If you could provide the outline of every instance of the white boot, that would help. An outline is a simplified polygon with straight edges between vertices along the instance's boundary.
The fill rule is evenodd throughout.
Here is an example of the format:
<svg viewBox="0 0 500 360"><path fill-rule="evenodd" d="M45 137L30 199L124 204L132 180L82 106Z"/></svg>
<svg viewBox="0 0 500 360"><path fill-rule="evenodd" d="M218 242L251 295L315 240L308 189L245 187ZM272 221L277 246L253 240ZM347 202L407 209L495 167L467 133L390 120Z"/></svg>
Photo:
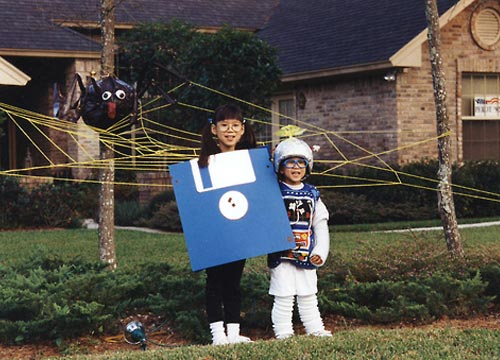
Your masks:
<svg viewBox="0 0 500 360"><path fill-rule="evenodd" d="M332 333L324 328L324 325L318 308L318 304L316 295L309 295L305 296L298 296L297 300L299 312L300 317L305 329L306 333L309 335L324 337L331 337Z"/></svg>
<svg viewBox="0 0 500 360"><path fill-rule="evenodd" d="M234 344L234 343L253 342L250 338L243 336L240 335L240 324L238 323L228 323L227 326L227 338L229 342L229 343Z"/></svg>
<svg viewBox="0 0 500 360"><path fill-rule="evenodd" d="M225 332L223 320L218 322L210 323L210 328L212 336L212 344L215 345L224 345L229 343L228 339Z"/></svg>
<svg viewBox="0 0 500 360"><path fill-rule="evenodd" d="M288 296L284 297L280 296L275 296L272 310L271 315L275 337L278 339L285 339L293 336L294 334L292 319L293 318L293 314L294 296Z"/></svg>

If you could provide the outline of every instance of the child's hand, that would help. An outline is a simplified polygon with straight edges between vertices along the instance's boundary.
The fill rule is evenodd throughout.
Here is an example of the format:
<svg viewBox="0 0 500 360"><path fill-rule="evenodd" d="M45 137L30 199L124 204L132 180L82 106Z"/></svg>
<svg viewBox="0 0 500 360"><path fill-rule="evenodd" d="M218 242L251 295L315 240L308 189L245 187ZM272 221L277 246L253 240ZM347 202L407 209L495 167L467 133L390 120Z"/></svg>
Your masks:
<svg viewBox="0 0 500 360"><path fill-rule="evenodd" d="M314 255L310 257L310 262L314 265L318 266L322 265L323 261L319 255Z"/></svg>

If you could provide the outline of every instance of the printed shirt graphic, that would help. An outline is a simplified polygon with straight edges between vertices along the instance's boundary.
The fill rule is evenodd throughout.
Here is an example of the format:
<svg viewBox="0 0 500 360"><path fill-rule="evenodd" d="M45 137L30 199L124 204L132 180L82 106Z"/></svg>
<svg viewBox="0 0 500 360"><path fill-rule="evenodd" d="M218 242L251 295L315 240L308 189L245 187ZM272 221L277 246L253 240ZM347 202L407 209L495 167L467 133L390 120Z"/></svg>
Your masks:
<svg viewBox="0 0 500 360"><path fill-rule="evenodd" d="M305 268L316 268L309 261L310 254L315 245L314 236L312 230L312 218L314 213L315 205L318 197L317 190L312 186L305 183L303 188L299 190L290 189L285 183L280 183L280 187L285 205L287 213L295 240L295 248L283 254L279 259L292 262L297 266Z"/></svg>

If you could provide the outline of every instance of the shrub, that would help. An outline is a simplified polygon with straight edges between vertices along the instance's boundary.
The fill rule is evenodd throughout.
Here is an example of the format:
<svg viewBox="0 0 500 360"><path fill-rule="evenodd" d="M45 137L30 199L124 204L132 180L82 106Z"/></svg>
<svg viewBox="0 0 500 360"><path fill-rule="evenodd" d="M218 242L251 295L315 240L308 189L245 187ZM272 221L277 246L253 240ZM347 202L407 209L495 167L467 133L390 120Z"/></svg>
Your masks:
<svg viewBox="0 0 500 360"><path fill-rule="evenodd" d="M152 198L148 205L146 207L144 211L144 215L149 218L150 217L159 209L162 205L171 201L175 201L175 196L173 190L167 190L165 191L160 193Z"/></svg>
<svg viewBox="0 0 500 360"><path fill-rule="evenodd" d="M401 185L350 187L355 182L351 178L385 180L396 181L394 173L371 168L353 168L347 174L350 178L335 178L317 175L313 175L308 181L320 187L322 200L330 211L330 224L364 224L394 221L429 220L440 218L437 207L436 180L437 162L425 160L401 166L393 166L393 169L400 172ZM79 224L79 220L85 218L97 218L99 191L97 184L72 184L57 182L52 185L44 185L29 193L19 186L15 179L7 177L0 177L0 228L59 226L71 227ZM454 166L453 182L461 187L454 187L457 218L496 216L500 210L499 202L481 199L482 194L474 189L487 189L490 194L500 192L500 166L497 162L487 161L485 162L468 162L461 166ZM137 187L125 185L116 185L116 194L115 218L118 225L146 226L169 231L181 231L182 229L173 191L169 189L154 197L147 206L141 209L137 202L138 194ZM132 183L135 179L134 175L129 173L117 174L117 180ZM320 163L315 171L324 170ZM34 210L30 211L30 203L34 203ZM331 189L332 185L345 187Z"/></svg>
<svg viewBox="0 0 500 360"><path fill-rule="evenodd" d="M114 195L116 200L122 202L129 202L138 201L139 197L139 192L138 187L133 185L128 185L136 183L136 172L121 170L117 169L115 175L115 182L117 183L114 187Z"/></svg>
<svg viewBox="0 0 500 360"><path fill-rule="evenodd" d="M373 323L418 322L427 322L443 316L455 317L475 313L484 313L493 299L493 297L485 295L486 284L482 281L478 273L471 278L458 279L447 273L436 273L429 277L411 280L399 281L380 280L366 283L349 282L343 285L324 287L321 296L321 304L325 312L339 314Z"/></svg>
<svg viewBox="0 0 500 360"><path fill-rule="evenodd" d="M67 227L73 223L73 219L78 218L79 214L74 206L72 201L76 196L75 188L68 184L62 184L58 185L52 184L44 184L33 190L30 194L31 207L25 210L31 220L31 225L38 227Z"/></svg>
<svg viewBox="0 0 500 360"><path fill-rule="evenodd" d="M143 210L140 218L134 224L138 226L143 226L169 231L177 232L182 231L182 227L174 193L172 189L169 189L155 196Z"/></svg>
<svg viewBox="0 0 500 360"><path fill-rule="evenodd" d="M382 280L398 281L402 280L427 277L439 271L451 272L462 275L467 264L457 261L452 261L442 241L435 239L427 239L415 236L411 238L391 242L382 246L369 240L363 241L363 245L353 251L348 260L338 256L329 258L325 268L331 269L336 281L371 282Z"/></svg>
<svg viewBox="0 0 500 360"><path fill-rule="evenodd" d="M30 201L27 191L20 186L16 178L5 176L0 176L0 228L6 229L18 227L25 224L25 219L24 215L27 209L29 209Z"/></svg>
<svg viewBox="0 0 500 360"><path fill-rule="evenodd" d="M98 196L95 191L97 187L86 184L78 184L63 182L56 182L52 184L43 184L28 192L25 188L21 187L15 178L1 176L0 181L0 228L37 227L71 227L80 226L80 220L89 217L95 217L98 204Z"/></svg>
<svg viewBox="0 0 500 360"><path fill-rule="evenodd" d="M500 267L497 263L493 262L491 263L484 264L479 268L479 272L482 280L487 286L485 290L486 295L494 297L495 304L500 304Z"/></svg>
<svg viewBox="0 0 500 360"><path fill-rule="evenodd" d="M115 224L123 226L131 226L136 225L138 221L142 215L143 211L139 204L137 200L116 200L115 203L114 213L115 215Z"/></svg>
<svg viewBox="0 0 500 360"><path fill-rule="evenodd" d="M182 227L178 210L177 205L175 201L169 201L164 204L160 205L158 209L154 212L151 218L145 221L145 224L150 227L167 231L179 232L182 231Z"/></svg>
<svg viewBox="0 0 500 360"><path fill-rule="evenodd" d="M423 160L402 166L393 165L392 169L398 172L400 178L396 178L393 172L380 170L375 168L353 168L345 173L346 177L335 178L317 175L312 176L308 181L320 187L322 198L331 214L330 224L339 224L368 223L409 220L424 220L439 219L436 190L437 186L436 176L438 165L437 161ZM488 217L497 216L500 210L500 202L483 199L481 197L491 198L500 192L500 165L493 161L482 161L480 162L467 162L461 166L455 165L453 169L453 179L455 197L456 213L458 218ZM378 186L370 186L375 183L369 180L401 181L401 184ZM323 169L320 165L314 169L320 173ZM355 184L363 184L366 186L351 186ZM333 185L338 187L334 189L327 188ZM322 185L327 187L321 190Z"/></svg>
<svg viewBox="0 0 500 360"><path fill-rule="evenodd" d="M204 310L204 291L205 287L204 283L204 279L200 274L184 270L182 274L173 271L169 264L163 263L159 264L144 264L138 276L140 280L144 293L130 296L126 311L139 310L148 311L166 318L172 326L186 338L199 342L204 342L208 340L206 330L208 326L206 322Z"/></svg>
<svg viewBox="0 0 500 360"><path fill-rule="evenodd" d="M71 264L65 264L53 257L34 257L26 260L26 263L16 269L4 267L2 271L2 282L0 286L0 317L3 323L9 326L0 329L0 339L5 343L18 342L24 342L75 336L87 333L99 332L99 328L106 328L113 319L112 313L107 310L107 304L100 304L94 300L94 292L87 298L85 291L81 292L84 283L97 285L103 281L108 274L103 272L104 267L97 264L87 264L77 259L73 260Z"/></svg>

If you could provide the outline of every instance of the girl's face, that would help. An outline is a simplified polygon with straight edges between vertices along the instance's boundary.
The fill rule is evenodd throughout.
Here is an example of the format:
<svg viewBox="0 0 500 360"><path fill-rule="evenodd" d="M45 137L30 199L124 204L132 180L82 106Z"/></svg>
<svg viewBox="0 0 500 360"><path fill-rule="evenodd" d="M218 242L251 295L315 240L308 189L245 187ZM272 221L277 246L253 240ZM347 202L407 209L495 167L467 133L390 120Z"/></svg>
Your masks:
<svg viewBox="0 0 500 360"><path fill-rule="evenodd" d="M240 120L234 119L228 119L224 120L221 120L216 123L211 125L211 129L212 133L216 136L218 140L219 146L221 152L233 151L243 135L245 130L244 125Z"/></svg>
<svg viewBox="0 0 500 360"><path fill-rule="evenodd" d="M308 163L304 158L298 157L291 157L282 162L280 169L280 173L282 176L284 182L290 185L299 185L302 181L306 174Z"/></svg>

